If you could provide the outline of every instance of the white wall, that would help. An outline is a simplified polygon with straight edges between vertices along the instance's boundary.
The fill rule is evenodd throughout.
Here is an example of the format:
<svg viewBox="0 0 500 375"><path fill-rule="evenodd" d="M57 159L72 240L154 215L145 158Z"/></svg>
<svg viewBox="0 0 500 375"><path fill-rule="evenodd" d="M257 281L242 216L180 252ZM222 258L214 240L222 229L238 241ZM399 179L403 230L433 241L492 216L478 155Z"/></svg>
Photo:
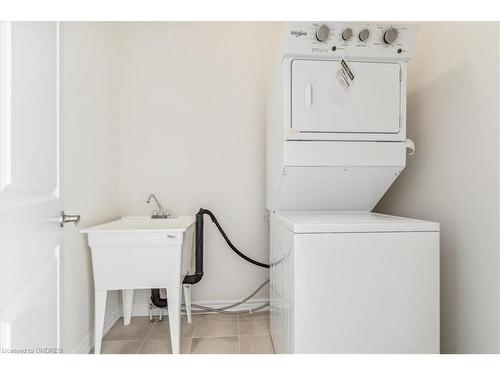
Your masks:
<svg viewBox="0 0 500 375"><path fill-rule="evenodd" d="M129 23L120 25L119 66L119 112L120 134L119 159L119 192L121 213L125 215L150 215L153 206L146 205L145 201L149 193L154 192L163 204L176 215L195 214L200 207L212 209L234 244L248 255L264 262L268 262L268 240L265 213L265 100L269 74L281 36L279 23L198 23ZM268 272L244 261L232 253L207 217L205 223L205 275L202 281L194 287L193 300L211 302L241 299L268 277ZM148 291L134 299L134 304L148 303ZM257 297L266 298L265 292Z"/></svg>
<svg viewBox="0 0 500 375"><path fill-rule="evenodd" d="M447 353L486 353L499 352L499 173L499 32L497 23L441 23L423 23L419 31L415 56L409 68L408 116L407 120L408 136L416 142L416 154L408 159L407 167L376 208L377 211L441 222L441 351Z"/></svg>
<svg viewBox="0 0 500 375"><path fill-rule="evenodd" d="M118 147L117 110L115 71L115 34L111 25L103 23L64 23L62 27L61 51L62 67L62 96L63 152L64 163L62 168L65 206L66 213L81 214L81 224L77 227L68 224L64 229L62 325L62 343L64 352L69 353L84 349L93 331L93 283L90 250L87 245L85 236L79 234L80 229L118 217L117 176L117 152ZM107 313L111 312L118 306L119 300L116 293L109 293Z"/></svg>

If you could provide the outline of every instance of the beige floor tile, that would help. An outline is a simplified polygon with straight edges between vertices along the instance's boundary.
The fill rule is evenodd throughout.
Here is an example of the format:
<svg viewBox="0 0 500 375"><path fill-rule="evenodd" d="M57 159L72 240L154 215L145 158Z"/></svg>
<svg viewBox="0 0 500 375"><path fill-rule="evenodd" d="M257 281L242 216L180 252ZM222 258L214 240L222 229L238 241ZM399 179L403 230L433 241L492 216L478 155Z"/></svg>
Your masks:
<svg viewBox="0 0 500 375"><path fill-rule="evenodd" d="M153 323L149 323L135 322L125 327L121 318L111 329L104 337L103 340L134 340L145 339L150 331L154 325Z"/></svg>
<svg viewBox="0 0 500 375"><path fill-rule="evenodd" d="M243 336L244 335L262 335L269 334L269 319L254 319L250 320L239 320L239 335Z"/></svg>
<svg viewBox="0 0 500 375"><path fill-rule="evenodd" d="M144 340L113 340L111 341L102 341L101 352L103 354L136 354L143 341Z"/></svg>
<svg viewBox="0 0 500 375"><path fill-rule="evenodd" d="M239 350L239 340L237 336L231 337L223 337L201 338L193 338L190 351L191 354L237 354Z"/></svg>
<svg viewBox="0 0 500 375"><path fill-rule="evenodd" d="M170 337L170 330L168 318L165 318L161 321L156 322L151 331L148 338L157 338ZM193 337L193 333L196 325L193 321L190 325L187 321L187 318L183 316L181 319L181 337L189 338Z"/></svg>
<svg viewBox="0 0 500 375"><path fill-rule="evenodd" d="M256 354L273 353L273 349L269 334L269 311L245 315L232 316L217 314L198 314L193 317L193 323L188 325L186 316L182 316L181 325L181 353L188 353L227 354L240 352ZM102 353L113 354L125 353L130 354L138 352L148 354L171 353L170 330L167 316L162 322L149 323L149 317L133 317L130 326L123 326L123 318L117 322L104 338L102 346Z"/></svg>
<svg viewBox="0 0 500 375"><path fill-rule="evenodd" d="M272 344L271 339L269 335L260 335L256 336L240 336L240 354L274 354L274 350Z"/></svg>
<svg viewBox="0 0 500 375"><path fill-rule="evenodd" d="M192 343L192 338L181 338L180 350L181 354L189 354Z"/></svg>
<svg viewBox="0 0 500 375"><path fill-rule="evenodd" d="M239 319L240 321L249 320L260 320L269 319L269 311L260 311L253 313L249 314L245 314L239 315Z"/></svg>
<svg viewBox="0 0 500 375"><path fill-rule="evenodd" d="M210 319L201 319L197 321L193 336L198 338L203 337L217 337L238 336L238 319L223 320L208 318Z"/></svg>
<svg viewBox="0 0 500 375"><path fill-rule="evenodd" d="M150 325L155 323L149 320L149 316L136 316L138 317L133 317L132 316L130 325ZM122 322L123 325L123 318L120 318L119 322Z"/></svg>
<svg viewBox="0 0 500 375"><path fill-rule="evenodd" d="M151 325L155 323L149 321L149 316L139 316L135 317L132 317L131 320L130 325ZM122 316L115 324L116 325L124 325L124 320Z"/></svg>
<svg viewBox="0 0 500 375"><path fill-rule="evenodd" d="M212 314L196 314L192 315L192 321L195 323L201 320L237 320L239 316L235 315L231 315L215 313L210 313Z"/></svg>
<svg viewBox="0 0 500 375"><path fill-rule="evenodd" d="M140 349L138 353L143 354L168 354L172 353L171 342L170 337L167 339L154 339L148 338L144 343ZM189 351L191 344L191 338L181 338L180 349L181 354L185 354L189 353Z"/></svg>

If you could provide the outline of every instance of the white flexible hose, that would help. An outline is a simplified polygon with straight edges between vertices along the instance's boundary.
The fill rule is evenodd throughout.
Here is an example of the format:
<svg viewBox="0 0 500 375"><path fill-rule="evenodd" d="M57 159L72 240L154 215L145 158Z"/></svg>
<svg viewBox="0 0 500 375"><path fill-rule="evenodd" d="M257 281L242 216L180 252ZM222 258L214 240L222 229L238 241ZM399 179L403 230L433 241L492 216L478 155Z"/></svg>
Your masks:
<svg viewBox="0 0 500 375"><path fill-rule="evenodd" d="M269 305L269 303L265 303L252 309L241 310L231 311L225 311L238 306L239 306L247 301L257 294L264 286L268 284L270 280L269 279L264 282L258 286L259 287L246 297L240 301L220 308L214 308L206 306L195 304L190 305L195 308L199 310L192 310L192 312L198 312L207 311L220 313L230 315L248 314L254 312L261 310ZM184 308L183 311L187 311Z"/></svg>

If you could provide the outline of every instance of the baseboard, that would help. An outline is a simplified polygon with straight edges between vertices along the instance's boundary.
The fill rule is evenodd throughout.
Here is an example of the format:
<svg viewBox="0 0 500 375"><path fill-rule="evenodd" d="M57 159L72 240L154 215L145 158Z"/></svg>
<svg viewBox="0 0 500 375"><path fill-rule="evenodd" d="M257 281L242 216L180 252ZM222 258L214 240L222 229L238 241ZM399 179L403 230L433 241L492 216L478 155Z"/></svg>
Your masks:
<svg viewBox="0 0 500 375"><path fill-rule="evenodd" d="M221 301L192 301L193 304L203 305L208 307L215 308L220 308L238 302L238 300L223 300ZM231 310L240 310L253 309L264 304L270 301L267 299L252 299L254 300L248 301L237 307ZM132 316L149 316L149 304L134 304L132 307ZM161 310L163 315L168 315L168 311L166 308ZM157 308L153 312L154 316L158 314L157 310L160 310ZM268 308L267 307L261 310L264 311ZM208 311L203 313L209 313Z"/></svg>
<svg viewBox="0 0 500 375"><path fill-rule="evenodd" d="M118 305L111 311L106 315L104 323L103 336L108 333L108 332L113 326L122 316L122 311L121 306ZM73 353L78 354L89 354L94 347L94 333L91 333L78 347Z"/></svg>

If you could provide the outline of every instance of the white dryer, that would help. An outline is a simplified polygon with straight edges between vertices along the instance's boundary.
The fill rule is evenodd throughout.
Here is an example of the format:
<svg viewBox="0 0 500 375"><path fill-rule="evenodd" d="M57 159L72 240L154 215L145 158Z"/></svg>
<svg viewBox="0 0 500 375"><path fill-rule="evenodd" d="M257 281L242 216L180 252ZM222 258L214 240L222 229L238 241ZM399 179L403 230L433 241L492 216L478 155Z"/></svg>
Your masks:
<svg viewBox="0 0 500 375"><path fill-rule="evenodd" d="M271 335L277 353L439 353L439 224L372 213L372 209L404 168L406 163L406 67L415 46L416 30L413 26L363 23L290 23L285 34L268 106L267 143L267 181L266 206L270 212L271 286Z"/></svg>

